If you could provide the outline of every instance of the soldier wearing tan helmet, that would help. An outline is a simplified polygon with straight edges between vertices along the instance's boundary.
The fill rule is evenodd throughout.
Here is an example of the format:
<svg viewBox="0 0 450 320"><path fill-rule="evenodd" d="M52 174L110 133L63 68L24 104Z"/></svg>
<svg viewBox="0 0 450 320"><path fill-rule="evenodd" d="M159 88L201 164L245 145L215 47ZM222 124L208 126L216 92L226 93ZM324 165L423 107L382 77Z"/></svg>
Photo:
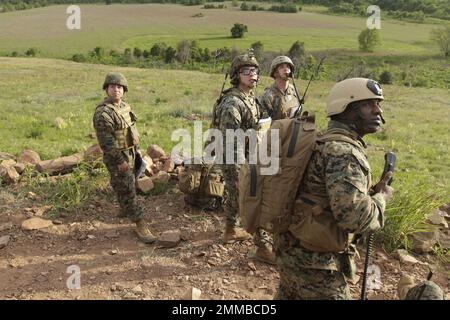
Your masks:
<svg viewBox="0 0 450 320"><path fill-rule="evenodd" d="M372 185L370 167L365 150L366 145L362 137L379 131L382 123L382 110L380 104L384 99L381 87L373 80L362 78L355 78L342 81L334 85L328 97L326 112L330 119L327 130L319 134L297 194L288 232L274 235L274 245L280 272L280 282L276 297L278 299L351 299L347 281L355 277L355 268L354 257L356 249L352 242L355 237L372 233L383 227L386 202L391 198L393 190L387 183L393 175L389 171L376 185Z"/></svg>
<svg viewBox="0 0 450 320"><path fill-rule="evenodd" d="M299 106L301 97L298 97L294 86L291 84L289 79L293 77L295 68L291 59L286 56L279 56L272 60L270 71L270 76L275 79L273 85L265 89L260 99L263 112L274 120L282 119L292 117L296 110Z"/></svg>
<svg viewBox="0 0 450 320"><path fill-rule="evenodd" d="M258 104L253 91L256 86L259 79L259 65L252 53L242 55L238 55L233 59L230 70L230 75L232 87L224 91L221 99L215 107L213 111L213 120L212 127L222 131L223 139L223 172L225 185L224 198L225 202L226 224L223 240L227 243L246 240L252 237L239 226L238 213L238 191L237 187L238 175L240 167L237 163L238 153L238 148L236 142L231 142L233 147L232 156L234 163L227 163L226 151L227 141L226 137L228 128L234 131L241 129L245 132L250 129L258 130L258 122L260 119L260 108ZM268 235L263 230L258 230L254 237L256 247L253 253L253 257L265 262L274 264L274 256ZM245 146L247 157L248 145Z"/></svg>
<svg viewBox="0 0 450 320"><path fill-rule="evenodd" d="M109 171L111 178L111 185L116 193L120 208L120 217L127 217L132 221L136 223L136 231L139 239L146 243L154 242L156 238L151 232L142 217L142 210L137 201L135 182L135 162L138 152L140 155L139 144L139 135L136 128L136 122L137 118L135 114L131 109L130 105L123 101L123 94L128 91L128 84L126 79L121 73L109 73L106 77L103 85L107 98L99 105L96 108L93 119L93 123L99 144L103 152L103 161Z"/></svg>

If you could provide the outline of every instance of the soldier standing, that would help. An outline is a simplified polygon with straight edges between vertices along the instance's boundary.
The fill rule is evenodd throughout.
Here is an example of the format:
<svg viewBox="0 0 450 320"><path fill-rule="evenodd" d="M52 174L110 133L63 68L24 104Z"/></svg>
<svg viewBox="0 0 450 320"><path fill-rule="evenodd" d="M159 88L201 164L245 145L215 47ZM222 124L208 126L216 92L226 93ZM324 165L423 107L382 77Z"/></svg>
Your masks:
<svg viewBox="0 0 450 320"><path fill-rule="evenodd" d="M273 119L271 120L277 120L292 117L299 106L301 97L298 97L294 86L290 83L289 78L292 78L294 73L294 65L291 59L286 56L279 56L272 60L270 71L270 76L275 79L272 86L266 88L260 99L263 113Z"/></svg>
<svg viewBox="0 0 450 320"><path fill-rule="evenodd" d="M227 151L227 144L226 133L227 129L235 130L242 129L244 132L251 129L257 130L260 117L260 108L254 95L253 89L255 88L259 79L259 64L253 55L250 53L235 57L232 63L230 71L231 83L233 87L223 92L223 97L213 112L213 126L221 131L223 136L223 150ZM239 151L235 141L232 141L233 149L234 163L230 164L226 164L226 151L223 155L223 171L225 186L224 194L226 219L226 226L223 239L225 243L247 240L251 237L247 232L238 226L238 190L237 186L239 170L240 167L237 161ZM265 231L259 229L254 236L254 240L256 247L253 253L253 257L267 263L274 263L275 261L270 239ZM248 155L248 145L246 142L245 149L245 154Z"/></svg>
<svg viewBox="0 0 450 320"><path fill-rule="evenodd" d="M346 279L355 277L354 255L356 250L352 242L355 236L370 234L383 227L386 202L392 197L393 189L387 184L393 173L389 172L372 188L371 181L371 171L365 151L366 146L361 137L379 131L383 120L380 102L384 99L381 87L373 80L362 78L355 78L342 81L334 85L328 97L326 113L330 118L327 131L323 134L318 136L315 148L307 167L296 198L291 223L287 232L274 235L274 245L280 272L280 283L275 299L351 299Z"/></svg>
<svg viewBox="0 0 450 320"><path fill-rule="evenodd" d="M136 223L136 231L139 239L146 243L152 243L156 239L149 229L142 216L142 210L137 201L135 179L135 161L137 156L140 157L139 140L139 136L136 128L136 124L137 117L131 109L130 105L122 100L124 93L128 91L128 84L126 79L121 73L108 73L103 84L103 89L107 93L107 98L99 105L96 108L93 119L93 123L99 144L103 152L103 161L107 168L110 174L112 187L116 193L118 201L120 205L120 217L127 217L132 221Z"/></svg>

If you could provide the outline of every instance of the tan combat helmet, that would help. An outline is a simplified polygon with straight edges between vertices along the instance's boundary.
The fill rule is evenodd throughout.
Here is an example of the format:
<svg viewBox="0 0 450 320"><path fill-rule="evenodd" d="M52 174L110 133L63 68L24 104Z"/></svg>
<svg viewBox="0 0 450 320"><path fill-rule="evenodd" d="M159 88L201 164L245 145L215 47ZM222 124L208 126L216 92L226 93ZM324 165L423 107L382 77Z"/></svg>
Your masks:
<svg viewBox="0 0 450 320"><path fill-rule="evenodd" d="M335 84L331 90L327 100L326 111L328 117L342 113L350 103L363 100L372 99L377 99L384 100L383 92L380 85L376 81L365 78L352 78L341 81Z"/></svg>
<svg viewBox="0 0 450 320"><path fill-rule="evenodd" d="M252 51L249 51L249 53L241 55L236 56L233 60L230 69L230 75L231 81L233 84L237 84L237 80L239 79L239 71L242 67L247 66L253 66L259 68L259 65Z"/></svg>
<svg viewBox="0 0 450 320"><path fill-rule="evenodd" d="M128 84L126 79L123 74L119 73L108 73L105 78L105 80L103 86L103 90L107 90L106 89L110 83L111 84L122 85L124 89L124 93L128 91Z"/></svg>
<svg viewBox="0 0 450 320"><path fill-rule="evenodd" d="M291 68L291 72L290 77L291 75L291 78L294 73L294 69L295 69L294 65L292 61L289 57L285 56L276 56L278 57L274 58L271 64L270 71L270 75L273 79L274 78L276 77L274 75L276 70L279 65L284 63L289 64Z"/></svg>

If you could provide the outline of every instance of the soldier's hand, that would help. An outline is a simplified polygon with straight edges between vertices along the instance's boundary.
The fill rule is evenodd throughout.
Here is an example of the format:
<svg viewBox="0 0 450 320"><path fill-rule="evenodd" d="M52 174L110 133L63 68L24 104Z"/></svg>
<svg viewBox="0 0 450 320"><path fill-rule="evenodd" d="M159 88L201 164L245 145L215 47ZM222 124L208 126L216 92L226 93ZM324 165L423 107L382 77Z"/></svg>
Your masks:
<svg viewBox="0 0 450 320"><path fill-rule="evenodd" d="M117 166L119 171L121 172L125 172L129 170L129 166L127 162L125 160L124 162Z"/></svg>
<svg viewBox="0 0 450 320"><path fill-rule="evenodd" d="M388 184L389 180L393 177L393 172L389 171L383 177L373 188L374 192L377 193L381 193L385 199L385 201L387 201L391 199L393 194L394 189L390 186Z"/></svg>

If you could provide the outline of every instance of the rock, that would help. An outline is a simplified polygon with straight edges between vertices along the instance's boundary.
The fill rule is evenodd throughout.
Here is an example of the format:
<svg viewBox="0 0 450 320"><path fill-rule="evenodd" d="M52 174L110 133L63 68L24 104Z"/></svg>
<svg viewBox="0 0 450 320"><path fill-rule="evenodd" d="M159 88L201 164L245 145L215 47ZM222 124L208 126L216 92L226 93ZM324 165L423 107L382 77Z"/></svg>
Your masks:
<svg viewBox="0 0 450 320"><path fill-rule="evenodd" d="M33 212L35 216L43 216L46 212L50 211L53 207L52 205L45 205L47 206L37 207L32 209L32 213Z"/></svg>
<svg viewBox="0 0 450 320"><path fill-rule="evenodd" d="M143 292L143 290L141 286L142 285L138 285L131 289L132 292L136 294L142 294Z"/></svg>
<svg viewBox="0 0 450 320"><path fill-rule="evenodd" d="M401 263L413 265L419 262L419 261L412 256L407 253L409 252L403 249L398 249L397 251L397 255Z"/></svg>
<svg viewBox="0 0 450 320"><path fill-rule="evenodd" d="M83 158L85 162L90 163L92 163L101 160L103 153L99 145L97 144L90 146L84 153Z"/></svg>
<svg viewBox="0 0 450 320"><path fill-rule="evenodd" d="M4 248L5 247L9 244L11 237L8 235L0 237L0 249Z"/></svg>
<svg viewBox="0 0 450 320"><path fill-rule="evenodd" d="M19 156L18 160L17 162L34 165L38 164L41 160L39 154L32 150L23 150Z"/></svg>
<svg viewBox="0 0 450 320"><path fill-rule="evenodd" d="M0 232L11 229L13 226L12 222L8 222L6 223L0 224Z"/></svg>
<svg viewBox="0 0 450 320"><path fill-rule="evenodd" d="M412 276L404 274L402 274L400 279L398 283L397 289L397 293L400 300L404 300L405 299L408 292L411 288L415 286L415 282Z"/></svg>
<svg viewBox="0 0 450 320"><path fill-rule="evenodd" d="M153 160L161 158L166 156L165 151L159 146L155 144L153 144L149 146L147 150L147 153Z"/></svg>
<svg viewBox="0 0 450 320"><path fill-rule="evenodd" d="M171 248L176 246L181 240L181 234L180 230L170 230L162 233L158 239L158 245L167 248Z"/></svg>
<svg viewBox="0 0 450 320"><path fill-rule="evenodd" d="M202 292L200 289L193 287L191 287L191 288L187 290L185 294L183 295L181 299L184 300L200 300L200 297Z"/></svg>
<svg viewBox="0 0 450 320"><path fill-rule="evenodd" d="M150 168L154 163L153 160L149 155L145 155L144 154L143 159L147 164Z"/></svg>
<svg viewBox="0 0 450 320"><path fill-rule="evenodd" d="M1 161L0 165L8 167L13 167L16 163L16 161L11 159L7 159L9 160L5 160Z"/></svg>
<svg viewBox="0 0 450 320"><path fill-rule="evenodd" d="M442 248L447 250L450 249L450 231L446 231L448 232L442 232L439 237L439 244Z"/></svg>
<svg viewBox="0 0 450 320"><path fill-rule="evenodd" d="M47 173L51 175L62 174L70 172L78 165L83 161L84 153L78 153L73 155L59 158L51 160L47 160L41 161L36 165L36 169L41 173Z"/></svg>
<svg viewBox="0 0 450 320"><path fill-rule="evenodd" d="M12 159L10 160L14 160L17 158L13 155L5 152L0 152L0 161L3 160L7 160Z"/></svg>
<svg viewBox="0 0 450 320"><path fill-rule="evenodd" d="M67 123L64 119L60 117L56 117L54 120L54 124L56 128L61 129L63 129L67 127Z"/></svg>
<svg viewBox="0 0 450 320"><path fill-rule="evenodd" d="M170 174L164 171L160 171L154 176L150 178L155 182L161 183L165 184L169 182L170 178Z"/></svg>
<svg viewBox="0 0 450 320"><path fill-rule="evenodd" d="M445 204L440 207L439 210L446 212L448 217L450 217L450 202L449 204ZM0 160L1 158L1 152L0 154Z"/></svg>
<svg viewBox="0 0 450 320"><path fill-rule="evenodd" d="M20 177L20 176L17 172L13 167L6 166L4 165L0 165L0 178L7 184L12 184L17 183Z"/></svg>
<svg viewBox="0 0 450 320"><path fill-rule="evenodd" d="M256 271L256 268L253 262L250 262L247 264L250 270L255 271Z"/></svg>
<svg viewBox="0 0 450 320"><path fill-rule="evenodd" d="M47 228L53 225L52 221L43 219L41 218L35 217L25 220L22 224L22 229L27 230L36 230L40 229Z"/></svg>
<svg viewBox="0 0 450 320"><path fill-rule="evenodd" d="M151 157L147 155L146 155L144 156L143 157L143 161L147 162L146 163L146 165L145 174L148 176L152 176L153 174L152 166L154 165L153 161Z"/></svg>
<svg viewBox="0 0 450 320"><path fill-rule="evenodd" d="M96 139L96 134L94 133L89 133L86 137L90 138L91 139Z"/></svg>
<svg viewBox="0 0 450 320"><path fill-rule="evenodd" d="M137 186L138 190L144 193L148 193L149 192L154 188L154 184L152 179L149 177L144 177L137 180Z"/></svg>
<svg viewBox="0 0 450 320"><path fill-rule="evenodd" d="M174 171L175 167L175 163L170 159L169 159L165 161L162 168L162 171L170 173Z"/></svg>
<svg viewBox="0 0 450 320"><path fill-rule="evenodd" d="M412 251L416 252L421 254L430 252L433 250L433 246L436 244L439 239L439 234L437 230L433 231L427 232L418 232L412 235L411 237L412 247Z"/></svg>
<svg viewBox="0 0 450 320"><path fill-rule="evenodd" d="M24 163L17 163L15 164L14 164L13 168L15 169L18 174L22 174L25 170L26 166Z"/></svg>
<svg viewBox="0 0 450 320"><path fill-rule="evenodd" d="M440 211L441 210L436 210L427 216L427 222L428 222L434 225L443 226L444 228L448 228L448 224L444 217L445 213Z"/></svg>

